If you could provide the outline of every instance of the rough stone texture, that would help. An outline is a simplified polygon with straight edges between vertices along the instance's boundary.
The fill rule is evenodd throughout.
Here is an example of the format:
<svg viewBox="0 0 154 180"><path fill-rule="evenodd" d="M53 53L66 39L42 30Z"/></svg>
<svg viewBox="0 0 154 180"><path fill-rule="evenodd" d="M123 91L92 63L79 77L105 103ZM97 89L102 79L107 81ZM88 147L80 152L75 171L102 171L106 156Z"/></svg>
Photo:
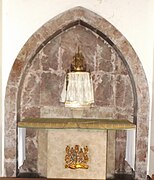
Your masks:
<svg viewBox="0 0 154 180"><path fill-rule="evenodd" d="M116 141L115 143L116 131L114 130L110 131L108 131L107 140L108 138L107 145L107 176L108 178L113 177L114 177L115 169L115 149Z"/></svg>
<svg viewBox="0 0 154 180"><path fill-rule="evenodd" d="M8 96L10 98L6 98L6 99L5 102L5 130L4 153L4 160L5 164L4 165L6 173L9 176L15 176L16 172L16 163L15 165L16 159L16 123L15 125L16 117L16 103L14 100L14 98L17 99L17 88L12 85L8 85L10 84L8 83L6 94L6 97Z"/></svg>
<svg viewBox="0 0 154 180"><path fill-rule="evenodd" d="M115 172L125 172L125 152L126 148L125 150L126 144L126 132L124 130L120 130L116 132L116 138L115 153L116 151L115 158Z"/></svg>
<svg viewBox="0 0 154 180"><path fill-rule="evenodd" d="M7 161L9 162L5 162L5 167L7 176L10 177L17 175L16 174L16 173L15 169L16 171L15 162Z"/></svg>
<svg viewBox="0 0 154 180"><path fill-rule="evenodd" d="M16 152L14 148L6 148L5 151L5 158L6 160L11 159L12 159L16 156Z"/></svg>
<svg viewBox="0 0 154 180"><path fill-rule="evenodd" d="M60 87L61 81L61 78L55 74L47 73L43 73L41 77L41 105L44 106L58 106L60 103L60 95L61 91L60 91L59 90L59 86L60 88L60 90L63 88L61 87L63 86Z"/></svg>
<svg viewBox="0 0 154 180"><path fill-rule="evenodd" d="M16 121L28 116L39 117L42 107L47 106L46 113L53 110L53 116L69 117L72 115L71 111L63 107L59 102L59 96L61 92L64 80L65 73L68 68L73 56L79 45L86 60L88 69L90 69L93 78L95 97L95 108L83 112L83 117L102 117L117 118L126 117L133 122L133 116L137 116L137 131L136 166L136 178L144 180L146 176L148 131L148 123L149 101L148 86L142 66L135 52L129 43L119 31L103 18L88 10L80 7L77 7L59 15L48 22L43 26L29 39L20 52L11 71L6 92L5 109L5 149L16 149ZM123 161L125 149L125 135L123 138L123 133L118 132L118 141L116 145L117 149L122 148L119 155L115 155L118 163L121 170L124 165ZM16 176L16 155L10 152L10 159L11 165L8 166L6 158L5 160L6 176ZM35 149L35 158L34 169L37 168L37 136L31 137L32 133L27 133L27 147L31 147ZM79 19L96 28L93 32L87 27L80 25L76 25L65 30L66 25L71 24ZM97 30L105 34L114 44L113 46L97 34ZM52 39L51 37L58 29L62 33ZM5 157L9 158L8 152ZM138 108L138 112L133 110ZM29 153L29 159L32 157ZM48 39L48 43L44 42ZM27 165L31 165L31 161Z"/></svg>
<svg viewBox="0 0 154 180"><path fill-rule="evenodd" d="M42 175L43 177L47 177L47 158L48 160L47 147L48 142L47 139L47 134L48 136L47 130L44 130L42 129L38 131L38 160L37 164L38 168L38 173Z"/></svg>

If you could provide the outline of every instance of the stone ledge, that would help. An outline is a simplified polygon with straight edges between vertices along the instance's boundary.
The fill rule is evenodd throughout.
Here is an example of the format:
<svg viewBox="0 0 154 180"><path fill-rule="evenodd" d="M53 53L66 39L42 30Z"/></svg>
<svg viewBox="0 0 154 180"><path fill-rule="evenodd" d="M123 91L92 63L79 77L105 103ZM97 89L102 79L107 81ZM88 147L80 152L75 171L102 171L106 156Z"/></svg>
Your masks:
<svg viewBox="0 0 154 180"><path fill-rule="evenodd" d="M136 129L136 125L127 120L111 119L88 119L70 118L27 118L22 121L19 121L18 123L18 127L23 128L31 128L56 129L90 129L115 130Z"/></svg>

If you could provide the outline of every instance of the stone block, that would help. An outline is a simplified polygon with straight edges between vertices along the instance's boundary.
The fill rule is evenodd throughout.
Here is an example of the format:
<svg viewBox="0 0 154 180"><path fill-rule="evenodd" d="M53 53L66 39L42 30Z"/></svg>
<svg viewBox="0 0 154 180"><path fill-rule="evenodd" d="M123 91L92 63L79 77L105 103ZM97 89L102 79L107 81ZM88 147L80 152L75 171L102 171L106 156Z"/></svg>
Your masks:
<svg viewBox="0 0 154 180"><path fill-rule="evenodd" d="M47 163L47 178L52 178L81 179L105 179L106 177L106 159L107 135L107 131L105 130L101 131L95 130L91 131L85 130L49 130L48 133L48 142ZM80 145L78 146L83 147L88 146L89 150L89 151L88 155L89 159L88 163L89 167L88 169L73 169L65 168L65 157L66 153L65 150L67 145L71 146L69 147L73 147L76 145Z"/></svg>

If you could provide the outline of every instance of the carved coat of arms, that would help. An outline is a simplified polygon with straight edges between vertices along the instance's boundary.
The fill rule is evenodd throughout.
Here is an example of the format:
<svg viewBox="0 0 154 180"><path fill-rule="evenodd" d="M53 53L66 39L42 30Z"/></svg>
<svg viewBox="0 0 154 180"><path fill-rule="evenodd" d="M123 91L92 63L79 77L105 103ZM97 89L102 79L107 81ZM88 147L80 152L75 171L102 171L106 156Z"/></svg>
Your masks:
<svg viewBox="0 0 154 180"><path fill-rule="evenodd" d="M86 146L83 148L79 147L79 145L75 145L75 147L74 148L69 146L66 147L65 164L66 162L65 167L66 168L76 169L80 168L83 169L87 169L90 167L87 165L88 159L89 161L88 154L88 146Z"/></svg>

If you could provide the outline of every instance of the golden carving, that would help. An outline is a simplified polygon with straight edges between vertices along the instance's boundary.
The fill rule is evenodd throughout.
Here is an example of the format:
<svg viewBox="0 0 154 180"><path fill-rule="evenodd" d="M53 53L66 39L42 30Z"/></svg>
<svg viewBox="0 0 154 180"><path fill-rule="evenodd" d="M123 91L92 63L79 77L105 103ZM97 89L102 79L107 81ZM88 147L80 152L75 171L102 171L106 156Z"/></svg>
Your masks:
<svg viewBox="0 0 154 180"><path fill-rule="evenodd" d="M84 61L84 58L81 52L80 51L79 46L78 48L78 52L74 54L76 55L74 56L73 57L73 62L71 64L71 72L86 72L86 65Z"/></svg>
<svg viewBox="0 0 154 180"><path fill-rule="evenodd" d="M87 169L90 167L87 165L88 159L89 161L88 154L88 146L83 147L85 148L80 148L79 145L75 145L75 147L74 148L69 146L66 147L66 154L65 159L66 165L65 163L65 168L77 169L79 168L83 169Z"/></svg>

